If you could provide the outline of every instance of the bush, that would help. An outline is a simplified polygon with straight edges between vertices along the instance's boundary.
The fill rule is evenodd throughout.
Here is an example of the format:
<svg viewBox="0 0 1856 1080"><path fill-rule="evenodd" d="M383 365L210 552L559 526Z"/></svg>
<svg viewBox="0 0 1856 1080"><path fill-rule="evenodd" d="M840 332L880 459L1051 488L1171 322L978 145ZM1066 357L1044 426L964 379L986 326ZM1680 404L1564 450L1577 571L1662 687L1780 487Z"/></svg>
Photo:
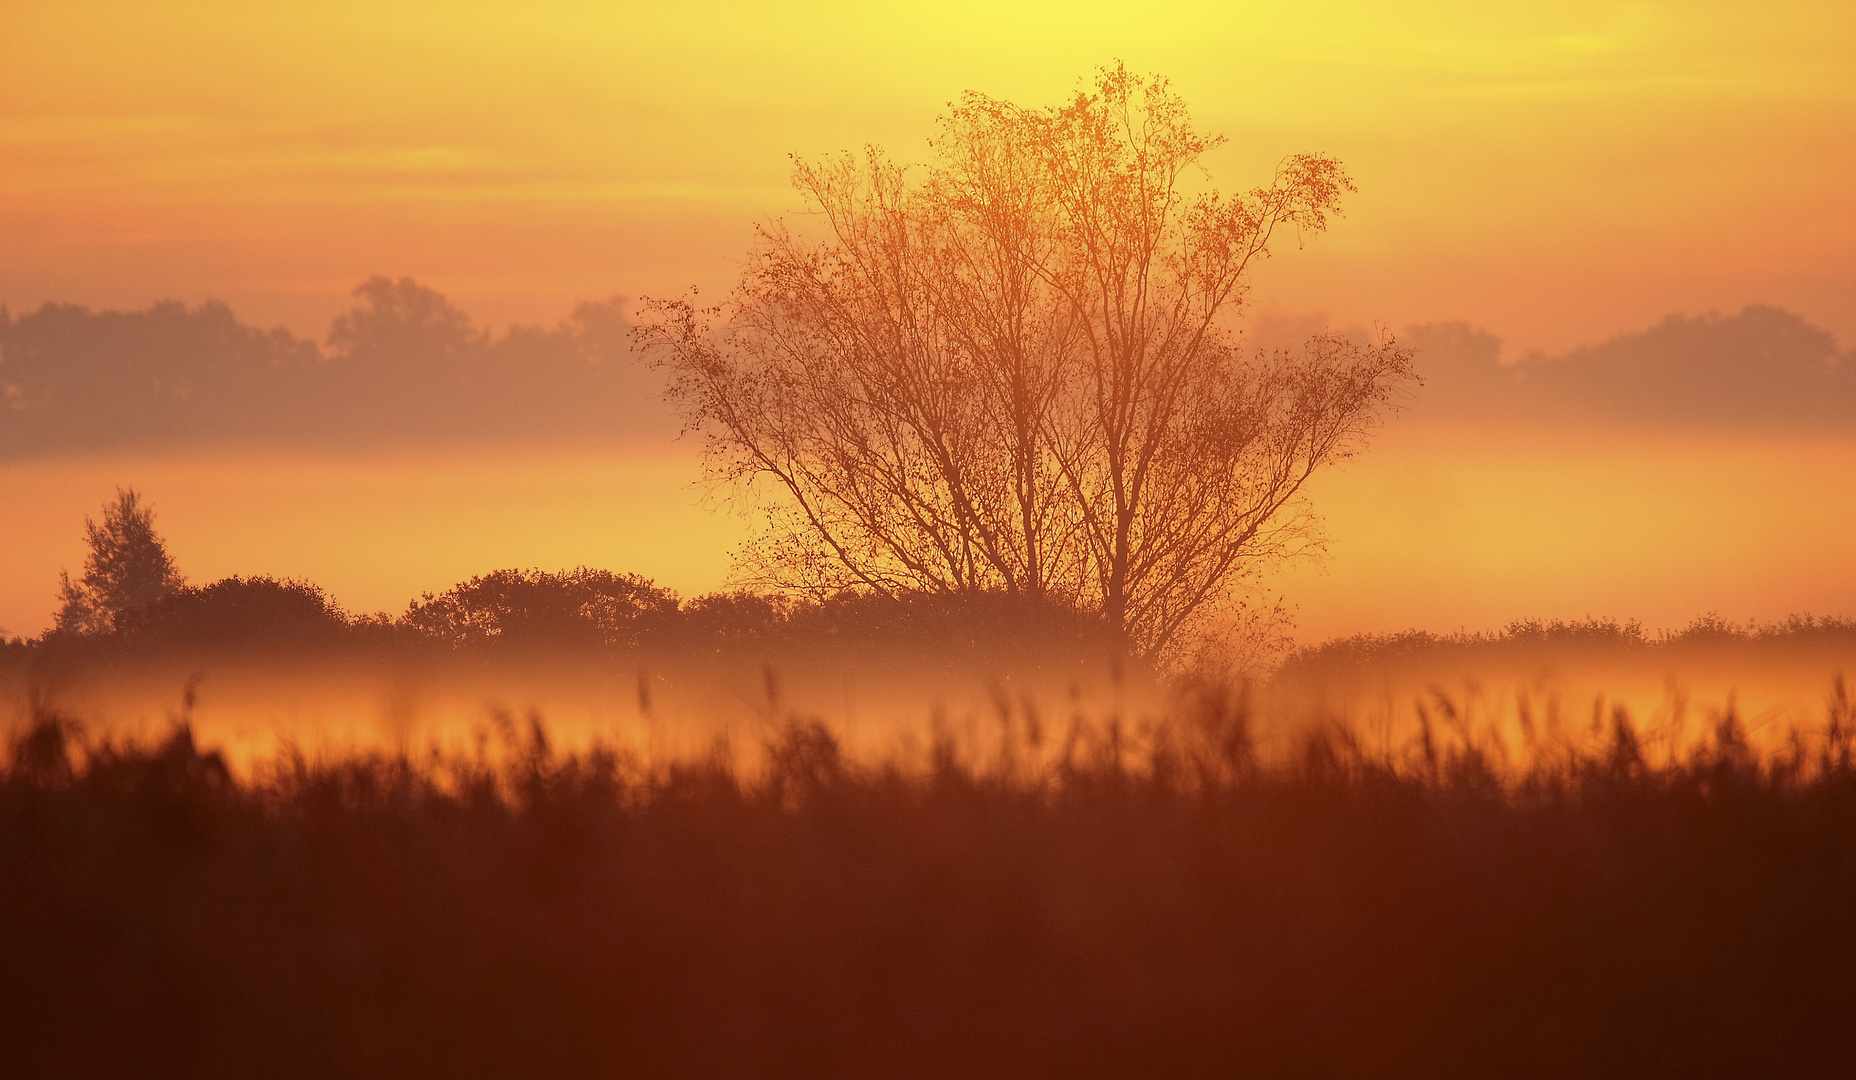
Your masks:
<svg viewBox="0 0 1856 1080"><path fill-rule="evenodd" d="M349 618L318 586L308 582L259 576L247 578L233 576L202 587L188 587L129 614L120 621L119 634L150 643L233 651L291 646L322 646L337 642L352 628Z"/></svg>
<svg viewBox="0 0 1856 1080"><path fill-rule="evenodd" d="M559 573L505 570L479 576L438 595L428 594L411 605L401 622L426 635L459 646L483 645L493 641L506 646L582 649L595 646L636 644L645 634L663 625L678 609L675 595L638 576L583 567Z"/></svg>

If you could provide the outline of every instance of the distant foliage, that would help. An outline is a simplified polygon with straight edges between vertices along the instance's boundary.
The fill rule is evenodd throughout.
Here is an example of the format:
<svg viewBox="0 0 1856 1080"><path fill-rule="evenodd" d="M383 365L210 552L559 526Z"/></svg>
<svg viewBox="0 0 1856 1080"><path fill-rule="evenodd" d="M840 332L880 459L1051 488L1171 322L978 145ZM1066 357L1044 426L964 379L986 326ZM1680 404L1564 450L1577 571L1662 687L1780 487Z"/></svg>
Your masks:
<svg viewBox="0 0 1856 1080"><path fill-rule="evenodd" d="M50 304L14 317L0 308L0 459L75 449L145 448L224 436L244 437L289 428L285 405L295 400L306 417L318 417L322 405L314 391L322 360L315 346L279 328L268 331L240 323L227 305L212 300L192 309L176 301L163 301L141 311L93 311L80 305Z"/></svg>
<svg viewBox="0 0 1856 1080"><path fill-rule="evenodd" d="M375 369L400 364L419 367L448 365L463 366L484 349L490 339L487 332L474 327L468 315L434 290L403 277L396 282L377 275L357 286L353 294L366 303L334 319L327 340L336 354Z"/></svg>
<svg viewBox="0 0 1856 1080"><path fill-rule="evenodd" d="M1850 431L1856 428L1856 352L1839 351L1835 336L1788 311L1754 304L1735 314L1671 315L1653 327L1553 356L1537 352L1502 363L1500 340L1461 321L1409 327L1403 339L1414 348L1426 385L1415 406L1418 417L1460 421L1543 424L1617 424L1693 430Z"/></svg>
<svg viewBox="0 0 1856 1080"><path fill-rule="evenodd" d="M853 591L811 600L737 588L684 600L640 575L582 567L560 571L504 569L473 577L441 593L426 593L399 616L349 614L314 582L265 576L231 577L197 587L185 586L152 531L152 515L137 493L125 492L100 525L90 524L94 546L91 572L81 581L63 580L68 600L57 632L40 641L17 643L21 653L55 642L63 655L81 639L81 652L175 648L234 652L280 647L353 649L416 648L579 651L648 648L718 649L749 643L759 646L951 645L996 653L1075 644L1107 645L1112 637L1098 616L1059 604L992 591L962 598L923 596L887 597Z"/></svg>
<svg viewBox="0 0 1856 1080"><path fill-rule="evenodd" d="M133 488L119 490L117 500L105 507L101 525L86 516L85 523L89 551L82 577L74 582L67 571L60 574L61 603L55 627L63 633L98 634L115 630L128 614L180 591L184 582L153 524L153 511Z"/></svg>
<svg viewBox="0 0 1856 1080"><path fill-rule="evenodd" d="M1516 655L1541 648L1600 652L1615 656L1706 645L1781 646L1809 641L1842 641L1856 646L1856 620L1796 614L1775 623L1734 622L1708 612L1681 629L1651 633L1639 621L1596 618L1569 620L1524 619L1512 622L1498 632L1460 632L1441 634L1418 630L1391 633L1354 635L1292 650L1277 674L1291 677L1318 678L1322 671L1338 667L1393 663L1408 659L1449 654L1490 658L1506 653Z"/></svg>
<svg viewBox="0 0 1856 1080"><path fill-rule="evenodd" d="M499 337L436 291L411 279L376 276L355 288L356 305L333 321L325 349L280 327L266 331L240 322L225 304L163 302L143 311L101 311L54 303L16 317L0 308L0 460L73 450L137 450L189 444L370 445L449 441L665 440L676 433L675 419L659 401L662 381L631 355L624 298L582 303L555 326L512 326Z"/></svg>
<svg viewBox="0 0 1856 1080"><path fill-rule="evenodd" d="M411 605L402 622L427 636L456 645L496 643L507 645L573 647L634 644L675 615L678 606L675 595L638 576L582 567L558 573L506 570L478 576L439 595L428 594Z"/></svg>
<svg viewBox="0 0 1856 1080"><path fill-rule="evenodd" d="M739 641L771 638L788 625L798 605L786 598L745 590L731 590L699 596L680 605L678 616L679 630L685 638L712 642L717 646Z"/></svg>
<svg viewBox="0 0 1856 1080"><path fill-rule="evenodd" d="M234 650L293 645L331 644L340 640L355 624L318 586L304 581L275 579L267 576L234 577L200 587L185 587L132 612L119 622L118 631L165 645L179 645Z"/></svg>

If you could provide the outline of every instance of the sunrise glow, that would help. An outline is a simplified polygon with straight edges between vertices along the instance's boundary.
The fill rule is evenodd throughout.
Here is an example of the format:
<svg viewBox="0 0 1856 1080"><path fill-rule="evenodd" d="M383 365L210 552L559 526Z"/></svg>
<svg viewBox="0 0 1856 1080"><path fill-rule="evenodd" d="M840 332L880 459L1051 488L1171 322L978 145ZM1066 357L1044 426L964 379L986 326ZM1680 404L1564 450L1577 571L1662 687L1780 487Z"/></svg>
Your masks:
<svg viewBox="0 0 1856 1080"><path fill-rule="evenodd" d="M907 1078L1848 1076L1856 985L1856 5L1847 0L1019 3L10 0L0 12L0 1073L9 1076Z"/></svg>

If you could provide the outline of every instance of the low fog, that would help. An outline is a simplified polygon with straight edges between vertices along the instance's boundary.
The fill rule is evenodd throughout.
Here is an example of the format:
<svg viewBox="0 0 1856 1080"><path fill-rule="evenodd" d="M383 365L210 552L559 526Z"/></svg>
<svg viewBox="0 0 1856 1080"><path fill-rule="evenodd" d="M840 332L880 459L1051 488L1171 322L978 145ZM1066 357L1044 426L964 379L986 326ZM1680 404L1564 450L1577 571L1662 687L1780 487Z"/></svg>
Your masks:
<svg viewBox="0 0 1856 1080"><path fill-rule="evenodd" d="M320 343L246 325L221 303L118 312L55 304L0 319L0 457L34 533L19 524L2 623L29 636L47 625L57 570L81 561L79 520L107 485L151 474L179 555L203 585L224 574L295 575L385 627L417 610L416 596L517 558L555 570L575 561L643 574L693 601L725 584L729 551L747 532L700 480L696 457L662 398L662 381L632 350L624 299L581 304L559 325L492 332L423 284L372 277ZM1284 605L1274 653L1250 672L1257 700L1292 727L1338 716L1402 731L1441 700L1511 729L1530 700L1586 722L1621 706L1647 721L1738 710L1769 730L1812 721L1839 671L1856 669L1847 632L1778 635L1787 614L1838 614L1851 584L1795 552L1796 588L1745 571L1733 527L1638 539L1603 521L1608 508L1675 498L1700 520L1714 512L1689 491L1607 491L1586 482L1600 471L1655 484L1643 447L1689 460L1683 447L1749 439L1765 447L1856 437L1856 363L1828 333L1785 311L1756 305L1734 315L1682 316L1559 356L1506 357L1496 336L1462 322L1405 328L1424 380L1365 456L1312 489L1329 528L1328 553L1268 580L1258 602ZM267 752L281 739L348 744L464 738L500 717L543 716L568 738L676 741L680 753L726 738L753 743L758 726L789 713L821 718L869 749L935 718L976 738L1009 715L1137 721L1173 710L1155 672L1106 673L1099 654L1016 656L1002 641L927 655L918 646L739 636L723 651L677 640L552 658L508 648L463 653L348 643L310 658L162 648L19 659L7 670L7 701L49 694L102 730L150 734L180 715L227 744ZM535 480L564 462L527 453L605 446L604 453L671 452L656 488L609 492L595 465L569 472L585 498ZM1638 635L1508 638L1495 628L1527 616L1584 626L1593 617L1648 620ZM1473 464L1495 447L1531 446L1535 472L1502 466L1513 504L1477 486ZM1271 316L1250 325L1252 348L1290 348L1326 326L1322 318ZM1528 569L1525 541L1474 522L1478 510L1538 536L1558 561ZM1780 552L1831 540L1775 520L1754 546ZM1634 570L1634 584L1579 570L1577 533L1590 534L1596 559ZM1822 480L1805 471L1763 484L1802 504ZM580 504L618 498L639 542ZM1510 576L1474 566L1478 542L1509 551ZM370 563L366 575L326 561L333 550ZM344 461L347 472L305 472L319 455ZM254 482L278 484L278 499L251 503ZM362 491L350 471L398 478ZM1717 591L1731 561L1746 588ZM1774 597L1757 611L1733 607L1736 596ZM1661 606L1643 602L1645 582L1669 595ZM1419 648L1399 630L1430 627ZM398 460L423 446L441 458ZM1567 522L1584 505L1596 524Z"/></svg>
<svg viewBox="0 0 1856 1080"><path fill-rule="evenodd" d="M1108 737L1144 758L1213 692L1240 713L1263 763L1290 763L1311 732L1332 732L1389 761L1424 743L1492 747L1514 769L1540 765L1551 754L1603 745L1624 725L1670 761L1729 726L1763 754L1818 745L1848 705L1856 662L1856 622L1831 618L1743 626L1708 617L1669 633L1619 621L1519 622L1489 633L1364 635L1243 658L1237 667L1157 666L1121 657L1089 622L1003 606L975 612L923 603L900 607L865 600L790 604L733 592L686 598L624 575L500 571L412 603L401 615L349 616L312 585L234 578L196 589L113 634L0 647L0 717L18 730L35 710L69 717L90 737L119 745L153 745L182 723L241 769L293 752L321 762L366 754L503 754L540 735L560 750L615 749L649 762L720 760L751 769L766 745L794 723L821 725L853 761L926 770L940 751L985 771L1012 757L1037 765Z"/></svg>

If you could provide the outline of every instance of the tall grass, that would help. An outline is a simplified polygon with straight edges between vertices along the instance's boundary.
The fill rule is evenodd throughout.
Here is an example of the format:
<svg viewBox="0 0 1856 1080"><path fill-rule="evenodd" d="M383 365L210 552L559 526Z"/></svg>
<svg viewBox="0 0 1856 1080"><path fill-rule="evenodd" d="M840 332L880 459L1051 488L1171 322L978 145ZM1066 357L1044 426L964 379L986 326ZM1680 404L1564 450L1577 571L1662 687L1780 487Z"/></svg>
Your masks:
<svg viewBox="0 0 1856 1080"><path fill-rule="evenodd" d="M1824 1075L1849 1069L1848 1025L1856 1004L1856 798L1851 702L1839 683L1820 731L1756 752L1731 711L1683 749L1650 756L1628 716L1524 758L1438 716L1393 748L1374 752L1338 724L1306 731L1291 754L1260 758L1243 694L1206 686L1159 722L1052 724L1002 705L999 739L984 756L943 733L914 758L854 761L822 724L785 717L753 751L656 761L610 748L560 752L539 721L486 731L473 752L313 759L287 749L242 779L179 725L165 741L139 745L91 736L41 704L13 740L0 791L0 1053L9 1075L842 1077Z"/></svg>

